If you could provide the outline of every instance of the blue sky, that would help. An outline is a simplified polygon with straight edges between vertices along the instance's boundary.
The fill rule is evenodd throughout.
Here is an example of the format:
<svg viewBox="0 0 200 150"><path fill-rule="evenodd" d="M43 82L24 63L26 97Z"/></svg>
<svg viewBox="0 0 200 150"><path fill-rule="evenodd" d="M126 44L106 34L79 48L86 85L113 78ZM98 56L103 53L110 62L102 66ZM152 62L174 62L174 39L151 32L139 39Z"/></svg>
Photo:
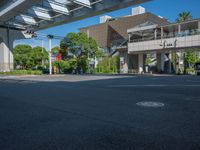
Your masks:
<svg viewBox="0 0 200 150"><path fill-rule="evenodd" d="M172 22L175 21L179 13L185 11L190 11L194 18L200 18L200 0L155 0L139 5L145 7L146 11L146 12L150 12L163 17L167 19ZM80 31L78 29L82 27L85 27L91 25L98 24L99 22L99 17L101 16L97 16L89 18L83 20L70 23L43 30L39 31L40 33L51 34L61 36L65 36L67 33L72 32L76 32ZM114 11L110 13L105 13L113 17L117 17L131 14L131 9L134 6L120 10ZM39 40L30 39L28 40L21 40L15 41L14 45L21 44L29 44L33 46L41 46L41 41ZM53 40L52 44L55 46L59 44L59 40ZM48 48L48 44L46 39L44 39L44 44L46 48Z"/></svg>

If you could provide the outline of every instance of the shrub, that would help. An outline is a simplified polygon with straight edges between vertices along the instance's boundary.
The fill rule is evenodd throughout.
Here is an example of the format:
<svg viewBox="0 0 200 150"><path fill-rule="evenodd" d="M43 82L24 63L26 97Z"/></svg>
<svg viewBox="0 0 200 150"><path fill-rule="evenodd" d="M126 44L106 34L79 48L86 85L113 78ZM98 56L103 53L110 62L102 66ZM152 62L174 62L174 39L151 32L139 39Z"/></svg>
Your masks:
<svg viewBox="0 0 200 150"><path fill-rule="evenodd" d="M106 57L102 59L97 66L96 71L98 73L118 73L119 65L119 57Z"/></svg>
<svg viewBox="0 0 200 150"><path fill-rule="evenodd" d="M189 74L194 75L195 73L195 69L193 68L188 68L187 70L186 68L186 73Z"/></svg>
<svg viewBox="0 0 200 150"><path fill-rule="evenodd" d="M61 60L63 61L54 61L52 66L56 66L59 70L60 68L60 72L63 73L71 73L74 68L75 68L76 64L76 60L72 59L71 59L67 61Z"/></svg>

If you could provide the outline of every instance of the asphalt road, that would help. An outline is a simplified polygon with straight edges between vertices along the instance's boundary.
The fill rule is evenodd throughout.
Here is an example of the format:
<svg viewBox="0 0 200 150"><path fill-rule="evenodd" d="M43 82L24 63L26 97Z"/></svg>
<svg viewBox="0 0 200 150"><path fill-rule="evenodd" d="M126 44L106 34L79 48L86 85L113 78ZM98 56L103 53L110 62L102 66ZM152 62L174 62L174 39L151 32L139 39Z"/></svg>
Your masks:
<svg viewBox="0 0 200 150"><path fill-rule="evenodd" d="M200 150L200 77L184 76L120 76L58 76L54 77L44 76L39 77L18 77L0 78L0 150ZM146 107L137 105L139 102L158 102L162 104L162 107Z"/></svg>

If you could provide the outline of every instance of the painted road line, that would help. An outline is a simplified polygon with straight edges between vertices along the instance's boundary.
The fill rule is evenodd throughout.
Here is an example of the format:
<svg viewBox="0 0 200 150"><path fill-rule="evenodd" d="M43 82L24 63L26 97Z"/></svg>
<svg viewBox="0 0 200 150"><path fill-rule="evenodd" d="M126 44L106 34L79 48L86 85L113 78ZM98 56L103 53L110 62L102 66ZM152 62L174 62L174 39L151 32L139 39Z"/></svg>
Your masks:
<svg viewBox="0 0 200 150"><path fill-rule="evenodd" d="M143 101L141 102L137 102L136 105L139 106L146 107L150 107L155 108L164 107L165 104L160 102L148 101Z"/></svg>
<svg viewBox="0 0 200 150"><path fill-rule="evenodd" d="M187 81L187 82L200 83L200 81L188 80Z"/></svg>

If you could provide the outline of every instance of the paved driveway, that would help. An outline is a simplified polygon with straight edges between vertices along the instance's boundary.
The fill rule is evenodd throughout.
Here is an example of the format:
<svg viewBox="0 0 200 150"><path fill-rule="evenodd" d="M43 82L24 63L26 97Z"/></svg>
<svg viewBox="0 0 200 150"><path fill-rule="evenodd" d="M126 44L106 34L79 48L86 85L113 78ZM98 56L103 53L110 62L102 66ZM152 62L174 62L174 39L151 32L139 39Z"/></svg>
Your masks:
<svg viewBox="0 0 200 150"><path fill-rule="evenodd" d="M0 78L0 150L200 150L200 77L184 76L163 76L159 77L147 76L56 76L52 77L46 76L18 77ZM144 106L139 104L148 104Z"/></svg>

